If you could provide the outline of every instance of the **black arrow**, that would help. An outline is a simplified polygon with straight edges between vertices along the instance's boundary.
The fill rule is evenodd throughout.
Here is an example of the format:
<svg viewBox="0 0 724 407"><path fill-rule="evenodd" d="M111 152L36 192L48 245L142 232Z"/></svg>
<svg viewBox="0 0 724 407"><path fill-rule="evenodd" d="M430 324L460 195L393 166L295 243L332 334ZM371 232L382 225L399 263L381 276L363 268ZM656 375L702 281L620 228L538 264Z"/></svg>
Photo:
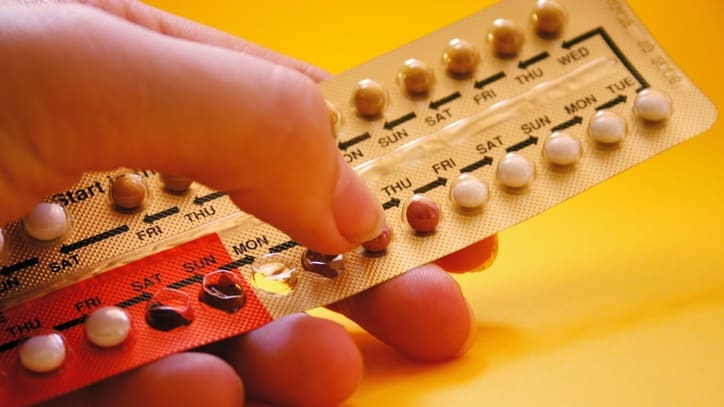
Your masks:
<svg viewBox="0 0 724 407"><path fill-rule="evenodd" d="M242 258L222 266L218 268L224 270L232 270L240 267L244 265L251 264L253 263L255 259L253 256L247 255L246 256Z"/></svg>
<svg viewBox="0 0 724 407"><path fill-rule="evenodd" d="M202 205L206 203L214 200L226 195L225 193L221 192L215 192L200 197L196 197L193 202L196 205Z"/></svg>
<svg viewBox="0 0 724 407"><path fill-rule="evenodd" d="M203 276L199 274L194 274L193 276L173 283L167 285L167 288L175 289L179 289L196 283L201 283L203 280Z"/></svg>
<svg viewBox="0 0 724 407"><path fill-rule="evenodd" d="M115 305L121 308L127 308L134 305L144 302L149 301L152 297L152 295L148 293L143 293L143 294L121 302Z"/></svg>
<svg viewBox="0 0 724 407"><path fill-rule="evenodd" d="M400 200L396 198L393 198L388 201L382 204L384 210L391 209L389 208L395 207L399 207L399 206L401 202Z"/></svg>
<svg viewBox="0 0 724 407"><path fill-rule="evenodd" d="M608 109L616 105L621 103L625 103L627 99L628 98L624 95L619 94L617 97L595 108L598 110Z"/></svg>
<svg viewBox="0 0 724 407"><path fill-rule="evenodd" d="M411 112L394 120L389 122L386 121L384 124L384 129L388 130L392 130L395 127L406 122L415 118L416 118L416 114L413 112Z"/></svg>
<svg viewBox="0 0 724 407"><path fill-rule="evenodd" d="M583 123L582 122L582 117L579 116L575 116L567 121L553 127L551 129L552 132L561 131L571 127L575 125Z"/></svg>
<svg viewBox="0 0 724 407"><path fill-rule="evenodd" d="M593 37L596 35L600 35L605 42L631 74L634 76L641 86L635 91L639 91L647 88L650 86L640 73L634 67L615 43L603 27L598 27L562 43L563 48L568 49L577 44Z"/></svg>
<svg viewBox="0 0 724 407"><path fill-rule="evenodd" d="M2 270L0 271L0 275L6 276L10 276L11 274L16 272L33 266L38 264L40 260L36 257L31 258L12 265L2 267Z"/></svg>
<svg viewBox="0 0 724 407"><path fill-rule="evenodd" d="M279 253L294 247L298 246L298 243L292 240L280 244L272 247L269 250L270 253Z"/></svg>
<svg viewBox="0 0 724 407"><path fill-rule="evenodd" d="M507 75L502 71L483 79L479 81L476 81L474 85L475 88L480 89L487 85L491 84L505 77Z"/></svg>
<svg viewBox="0 0 724 407"><path fill-rule="evenodd" d="M351 147L357 144L370 138L372 136L367 132L364 133L344 142L339 142L338 144L338 148L345 151L347 150L347 148Z"/></svg>
<svg viewBox="0 0 724 407"><path fill-rule="evenodd" d="M121 226L101 233L79 241L68 245L61 245L60 252L64 254L67 254L79 249L102 241L127 232L131 229L126 225Z"/></svg>
<svg viewBox="0 0 724 407"><path fill-rule="evenodd" d="M417 194L425 193L439 186L443 186L447 184L447 179L442 177L438 177L437 179L427 184L417 188L412 191Z"/></svg>
<svg viewBox="0 0 724 407"><path fill-rule="evenodd" d="M21 340L20 339L2 344L0 344L0 353L10 350L16 347L20 344Z"/></svg>
<svg viewBox="0 0 724 407"><path fill-rule="evenodd" d="M465 173L474 171L487 165L491 165L493 161L492 157L486 156L484 158L473 163L460 169L460 173Z"/></svg>
<svg viewBox="0 0 724 407"><path fill-rule="evenodd" d="M506 152L513 152L521 150L531 145L536 144L537 144L538 138L533 136L530 136L529 138L506 148Z"/></svg>
<svg viewBox="0 0 724 407"><path fill-rule="evenodd" d="M529 66L536 63L541 61L549 57L549 52L545 51L532 57L526 60L521 60L517 66L521 69L525 69Z"/></svg>
<svg viewBox="0 0 724 407"><path fill-rule="evenodd" d="M432 109L438 109L439 107L444 105L448 103L461 97L461 93L457 91L449 95L437 100L429 102L429 108Z"/></svg>
<svg viewBox="0 0 724 407"><path fill-rule="evenodd" d="M180 209L177 207L173 207L157 213L152 215L148 215L144 216L143 222L149 224L153 224L154 222L175 214L180 213Z"/></svg>
<svg viewBox="0 0 724 407"><path fill-rule="evenodd" d="M86 315L80 317L73 320L62 323L55 326L52 328L58 331L62 331L84 323L87 317Z"/></svg>

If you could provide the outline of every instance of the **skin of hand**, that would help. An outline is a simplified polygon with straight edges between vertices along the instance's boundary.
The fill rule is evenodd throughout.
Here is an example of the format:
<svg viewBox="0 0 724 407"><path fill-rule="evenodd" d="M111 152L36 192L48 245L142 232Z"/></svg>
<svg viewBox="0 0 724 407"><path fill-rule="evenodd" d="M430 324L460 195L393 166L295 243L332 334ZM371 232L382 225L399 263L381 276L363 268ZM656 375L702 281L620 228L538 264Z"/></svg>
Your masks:
<svg viewBox="0 0 724 407"><path fill-rule="evenodd" d="M185 175L226 193L242 209L283 230L302 245L321 252L344 252L378 235L385 223L381 205L338 153L331 132L327 107L316 83L328 76L321 70L212 29L130 0L47 1L0 1L0 160L1 225L22 216L44 195L71 185L84 171L113 169L120 166L155 169L165 173ZM363 365L359 350L341 325L306 315L290 315L247 334L212 345L200 351L177 354L49 402L53 405L244 405L336 405L352 393L362 377ZM463 272L481 268L493 261L498 246L495 235L435 263L424 266L331 306L412 360L430 362L450 359L464 352L474 337L474 319L457 282L444 271Z"/></svg>

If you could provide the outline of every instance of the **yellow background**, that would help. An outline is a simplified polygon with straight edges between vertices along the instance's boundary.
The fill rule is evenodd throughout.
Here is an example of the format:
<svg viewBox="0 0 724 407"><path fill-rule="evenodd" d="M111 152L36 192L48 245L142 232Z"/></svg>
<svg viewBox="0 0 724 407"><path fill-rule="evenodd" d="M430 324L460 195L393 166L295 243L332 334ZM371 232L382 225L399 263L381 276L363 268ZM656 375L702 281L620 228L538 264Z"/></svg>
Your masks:
<svg viewBox="0 0 724 407"><path fill-rule="evenodd" d="M501 251L496 263L484 272L459 278L477 314L480 336L468 355L457 362L439 365L418 365L405 361L349 323L365 357L367 373L359 391L346 403L350 406L375 405L424 405L687 406L724 406L724 255L722 251L724 180L724 128L719 120L710 132L665 153L544 214L500 234ZM153 0L151 4L213 26L325 68L332 73L338 73L485 7L490 1L435 2L418 0L314 1L259 1L223 0L197 1ZM669 54L720 109L724 109L724 87L722 83L724 24L724 4L714 0L691 0L684 2L631 0L632 7Z"/></svg>

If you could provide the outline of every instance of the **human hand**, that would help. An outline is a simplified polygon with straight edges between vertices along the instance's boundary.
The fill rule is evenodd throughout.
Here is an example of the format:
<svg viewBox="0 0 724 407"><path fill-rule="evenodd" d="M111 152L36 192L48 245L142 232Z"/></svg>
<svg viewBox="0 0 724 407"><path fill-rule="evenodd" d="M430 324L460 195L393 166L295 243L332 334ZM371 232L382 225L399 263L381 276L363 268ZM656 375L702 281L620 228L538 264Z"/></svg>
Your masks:
<svg viewBox="0 0 724 407"><path fill-rule="evenodd" d="M0 115L0 190L5 198L0 224L22 216L43 195L69 186L82 172L120 167L151 168L167 173L185 175L226 193L242 209L285 231L300 244L321 252L344 252L377 235L385 220L379 204L356 174L342 161L332 137L326 105L316 83L327 75L322 71L210 29L132 1L86 1L87 6L59 2L26 6L26 2L0 0ZM180 404L239 405L244 398L282 404L327 405L338 403L353 391L363 372L359 351L344 330L332 322L303 315L282 318L249 334L211 346L208 353L191 352L172 356L54 401L60 404ZM471 269L493 258L496 242L494 237L436 264L427 265L332 306L413 360L433 361L448 359L463 351L471 337L471 315L457 283L440 268Z"/></svg>

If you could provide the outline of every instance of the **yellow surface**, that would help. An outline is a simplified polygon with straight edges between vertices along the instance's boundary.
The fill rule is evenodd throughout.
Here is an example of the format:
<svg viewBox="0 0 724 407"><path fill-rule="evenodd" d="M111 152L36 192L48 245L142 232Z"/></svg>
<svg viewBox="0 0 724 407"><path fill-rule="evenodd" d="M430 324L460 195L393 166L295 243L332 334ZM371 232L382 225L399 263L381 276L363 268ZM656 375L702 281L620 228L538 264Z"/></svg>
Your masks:
<svg viewBox="0 0 724 407"><path fill-rule="evenodd" d="M408 363L353 326L368 368L362 387L346 405L419 405L686 406L724 406L724 248L722 244L724 184L724 128L720 119L710 132L665 153L548 212L501 234L501 252L495 265L486 272L459 278L477 313L480 336L468 356L454 363L429 366ZM325 68L335 74L483 8L489 1L427 2L419 0L316 1L195 1L153 0L154 5L197 20ZM678 2L631 0L632 7L669 54L723 112L724 90L722 84L724 3L713 0Z"/></svg>

